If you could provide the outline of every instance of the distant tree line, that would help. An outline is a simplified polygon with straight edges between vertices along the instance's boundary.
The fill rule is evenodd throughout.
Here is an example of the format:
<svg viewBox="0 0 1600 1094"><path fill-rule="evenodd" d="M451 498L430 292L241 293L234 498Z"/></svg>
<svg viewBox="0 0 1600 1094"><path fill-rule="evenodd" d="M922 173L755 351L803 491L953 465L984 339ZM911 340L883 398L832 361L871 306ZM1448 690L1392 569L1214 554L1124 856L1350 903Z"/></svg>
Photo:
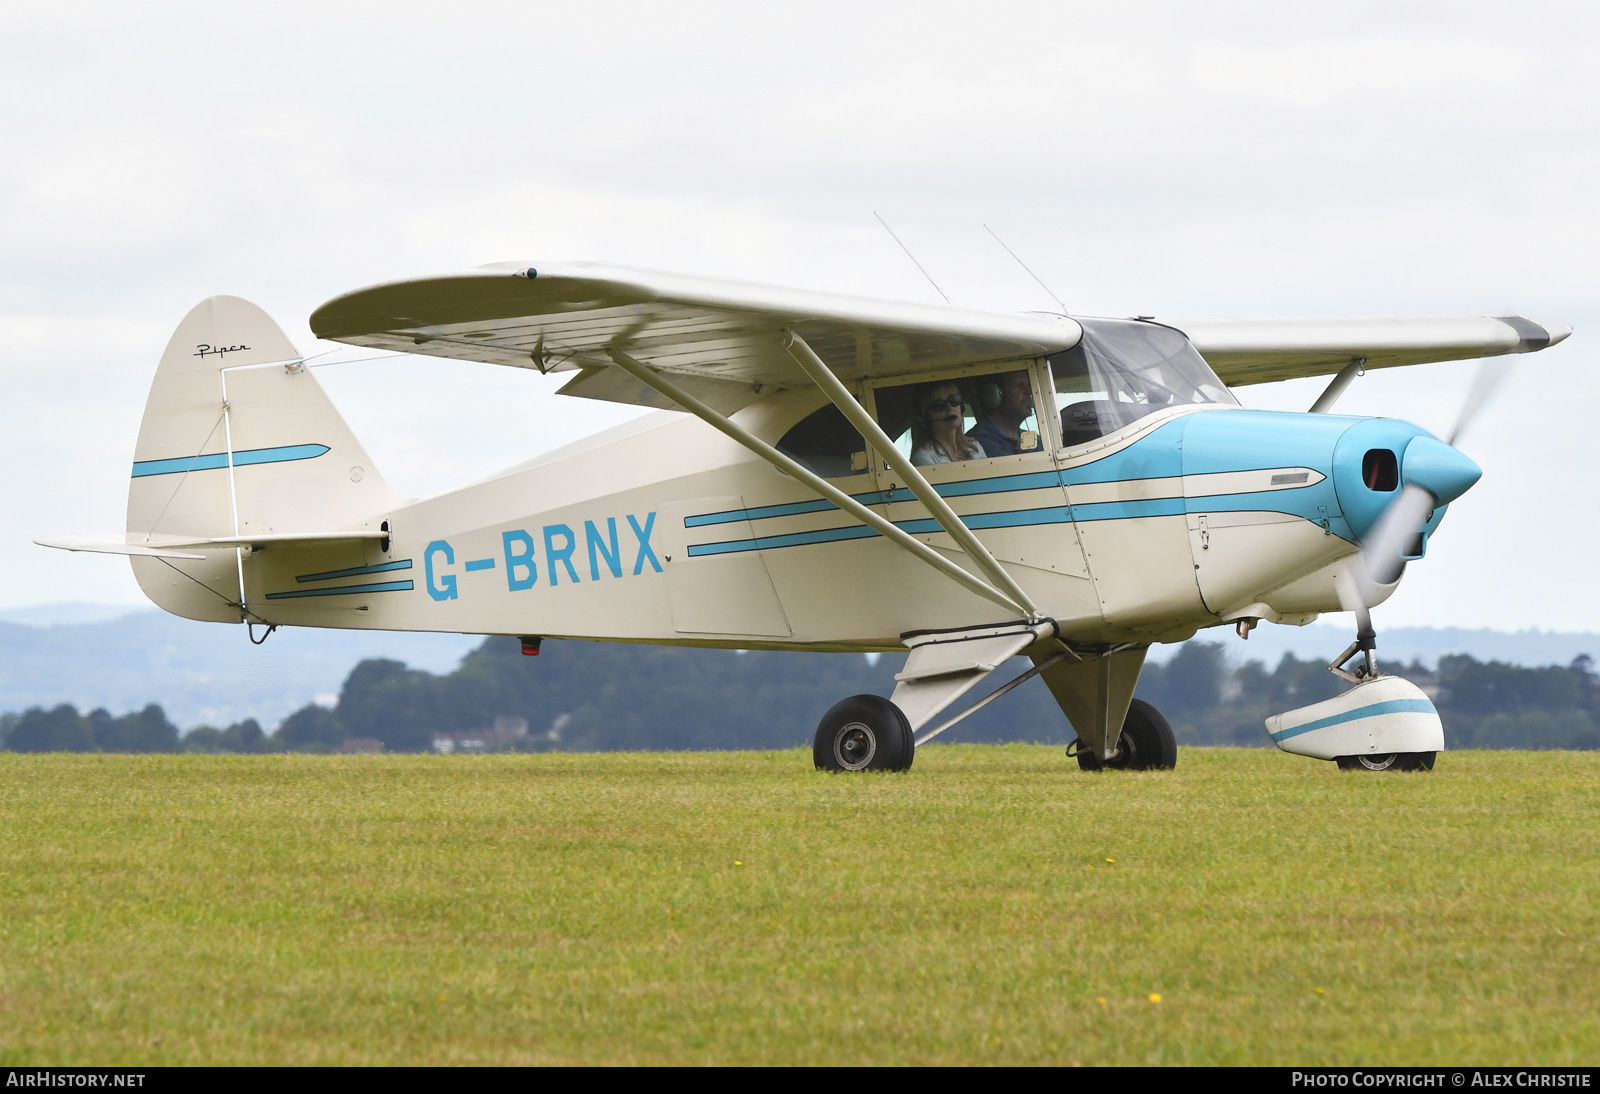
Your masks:
<svg viewBox="0 0 1600 1094"><path fill-rule="evenodd" d="M489 638L449 674L433 675L391 660L363 660L348 676L333 708L310 704L292 714L270 735L252 719L222 728L201 725L181 735L156 704L118 718L101 709L84 716L68 705L0 716L0 746L15 751L202 752L337 751L350 739L377 741L388 751L427 751L439 735L481 732L500 718L526 719L530 733L502 747L585 751L781 748L807 744L822 713L839 698L863 692L890 694L901 658L888 654L873 663L858 655L745 652L584 642L547 642L539 657L524 657L514 639ZM1436 698L1450 747L1600 749L1600 686L1587 655L1566 666L1526 668L1457 655L1441 658L1438 667L1382 665L1413 680ZM1223 645L1190 641L1164 663L1146 665L1137 693L1165 712L1182 743L1265 746L1267 715L1332 697L1346 686L1320 663L1285 655L1271 671L1257 660L1230 669ZM1041 681L1032 681L951 730L949 740L1070 742L1075 735Z"/></svg>
<svg viewBox="0 0 1600 1094"><path fill-rule="evenodd" d="M118 752L131 753L174 752L180 749L180 734L159 705L150 704L141 711L114 717L105 709L96 709L85 717L72 705L62 704L52 709L32 708L23 713L0 716L0 733L7 749L16 752Z"/></svg>
<svg viewBox="0 0 1600 1094"><path fill-rule="evenodd" d="M1495 662L1480 662L1467 655L1446 655L1433 671L1416 662L1406 666L1380 660L1380 669L1410 679L1430 695L1439 710L1449 748L1600 749L1600 683L1589 655L1578 656L1569 666L1524 667ZM1266 745L1263 720L1271 714L1331 698L1348 686L1328 671L1324 661L1300 660L1287 653L1270 672L1260 661L1248 661L1229 672L1223 645L1190 641L1163 665L1148 665L1140 679L1138 694L1164 710L1181 742L1192 744Z"/></svg>

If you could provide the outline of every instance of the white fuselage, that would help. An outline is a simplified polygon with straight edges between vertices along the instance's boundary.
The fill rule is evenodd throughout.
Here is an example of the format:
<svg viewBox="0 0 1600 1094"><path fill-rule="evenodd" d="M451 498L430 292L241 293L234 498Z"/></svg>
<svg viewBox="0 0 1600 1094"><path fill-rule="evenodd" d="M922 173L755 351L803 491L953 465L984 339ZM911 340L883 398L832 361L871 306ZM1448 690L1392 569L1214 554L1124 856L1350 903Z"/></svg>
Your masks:
<svg viewBox="0 0 1600 1094"><path fill-rule="evenodd" d="M869 650L898 648L905 631L969 626L1003 614L695 418L665 412L532 461L460 490L371 516L390 523L391 542L256 550L243 562L246 598L251 614L278 624L549 636L744 647ZM1329 483L1331 446L1317 441L1303 455L1197 462L1179 439L1187 418L1223 413L1248 423L1258 412L1188 408L1156 413L1093 444L924 468L926 477L1065 636L1082 643L1174 641L1223 620L1248 617L1297 622L1338 606L1332 575L1358 548L1320 520L1306 493ZM961 564L967 559L879 460L868 471L831 481ZM816 392L774 392L734 415L752 433L773 440L823 402ZM1286 417L1351 422L1322 415L1264 415L1281 428Z"/></svg>

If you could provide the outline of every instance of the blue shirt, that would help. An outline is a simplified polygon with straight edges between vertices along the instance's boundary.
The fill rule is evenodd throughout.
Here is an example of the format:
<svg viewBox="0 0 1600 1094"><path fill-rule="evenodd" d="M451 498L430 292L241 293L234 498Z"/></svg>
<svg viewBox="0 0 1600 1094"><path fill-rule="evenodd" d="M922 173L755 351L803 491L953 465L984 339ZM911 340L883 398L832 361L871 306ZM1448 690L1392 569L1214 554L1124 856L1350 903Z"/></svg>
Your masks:
<svg viewBox="0 0 1600 1094"><path fill-rule="evenodd" d="M1017 454L1020 450L1018 439L1012 437L1005 432L995 418L986 415L967 435L980 443L985 453L990 457Z"/></svg>

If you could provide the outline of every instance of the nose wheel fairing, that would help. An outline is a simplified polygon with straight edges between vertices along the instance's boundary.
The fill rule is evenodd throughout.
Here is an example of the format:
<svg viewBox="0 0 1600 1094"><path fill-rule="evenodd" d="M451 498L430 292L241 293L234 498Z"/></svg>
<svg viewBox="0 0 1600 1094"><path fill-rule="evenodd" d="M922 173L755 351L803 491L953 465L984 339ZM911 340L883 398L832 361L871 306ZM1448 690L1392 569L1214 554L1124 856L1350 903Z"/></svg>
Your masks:
<svg viewBox="0 0 1600 1094"><path fill-rule="evenodd" d="M1434 704L1419 687L1398 676L1377 676L1331 699L1267 718L1266 725L1273 742L1283 751L1316 759L1335 760L1351 757L1366 757L1374 763L1389 755L1417 755L1440 752L1445 746L1442 723ZM1382 764L1371 769L1385 770L1391 765Z"/></svg>

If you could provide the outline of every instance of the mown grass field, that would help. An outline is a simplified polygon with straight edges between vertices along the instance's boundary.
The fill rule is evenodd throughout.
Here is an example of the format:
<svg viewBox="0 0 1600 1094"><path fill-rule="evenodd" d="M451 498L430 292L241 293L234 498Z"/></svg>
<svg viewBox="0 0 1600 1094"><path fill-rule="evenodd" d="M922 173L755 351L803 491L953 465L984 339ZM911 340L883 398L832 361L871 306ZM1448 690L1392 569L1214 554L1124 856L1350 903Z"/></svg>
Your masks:
<svg viewBox="0 0 1600 1094"><path fill-rule="evenodd" d="M1432 774L1373 776L1263 750L1183 749L1176 772L1083 774L1051 746L927 747L908 776L821 776L804 753L440 756L0 756L0 1063L1588 1063L1600 1057L1600 753L1445 753Z"/></svg>

